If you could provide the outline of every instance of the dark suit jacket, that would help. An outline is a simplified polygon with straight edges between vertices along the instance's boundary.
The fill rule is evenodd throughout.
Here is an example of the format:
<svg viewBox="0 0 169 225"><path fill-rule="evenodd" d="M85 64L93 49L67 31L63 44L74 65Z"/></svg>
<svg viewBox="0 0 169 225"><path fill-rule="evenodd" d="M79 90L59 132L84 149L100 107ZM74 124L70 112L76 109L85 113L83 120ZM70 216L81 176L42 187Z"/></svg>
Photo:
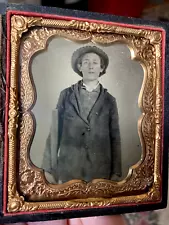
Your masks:
<svg viewBox="0 0 169 225"><path fill-rule="evenodd" d="M53 114L52 125L50 133L47 140L42 168L54 176L57 183L58 181L65 182L74 179L82 179L88 181L97 178L111 179L111 176L115 174L121 177L121 147L119 127L117 106L115 98L108 93L107 90L100 86L100 94L89 115L88 120L83 117L81 107L79 92L79 83L78 83L66 89L61 92L57 107Z"/></svg>

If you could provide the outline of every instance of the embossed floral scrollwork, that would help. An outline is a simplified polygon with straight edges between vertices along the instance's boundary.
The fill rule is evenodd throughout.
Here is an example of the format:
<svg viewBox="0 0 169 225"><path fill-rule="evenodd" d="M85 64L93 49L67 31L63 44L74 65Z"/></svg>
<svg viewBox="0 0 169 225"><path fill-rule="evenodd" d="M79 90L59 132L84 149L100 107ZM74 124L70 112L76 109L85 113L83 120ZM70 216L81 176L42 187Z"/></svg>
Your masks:
<svg viewBox="0 0 169 225"><path fill-rule="evenodd" d="M138 37L134 37L133 40L135 46L140 50L145 46L149 45L149 40L146 39L141 37L140 38Z"/></svg>
<svg viewBox="0 0 169 225"><path fill-rule="evenodd" d="M9 200L8 205L8 211L11 212L16 212L20 211L20 210L22 207L24 203L24 198L23 197L19 197L18 195L18 198L15 194L15 196L16 197L11 200Z"/></svg>
<svg viewBox="0 0 169 225"><path fill-rule="evenodd" d="M159 95L156 96L156 107L155 116L155 120L156 124L160 124L162 119L162 95L157 94Z"/></svg>
<svg viewBox="0 0 169 225"><path fill-rule="evenodd" d="M148 196L154 201L159 201L161 197L160 189L160 185L161 185L159 181L158 179L158 181L154 182L153 186L149 192L148 191Z"/></svg>
<svg viewBox="0 0 169 225"><path fill-rule="evenodd" d="M160 32L155 32L157 31L153 32L152 38L151 39L151 43L157 44L161 42L162 38L162 36Z"/></svg>
<svg viewBox="0 0 169 225"><path fill-rule="evenodd" d="M155 50L153 46L149 45L145 47L142 52L142 56L144 60L149 61L150 61L155 59Z"/></svg>
<svg viewBox="0 0 169 225"><path fill-rule="evenodd" d="M9 195L8 204L7 208L8 212L12 212L25 211L33 211L38 209L39 207L39 206L32 203L27 203L24 198L23 196L20 196L16 189L16 184L13 185L8 187L9 191Z"/></svg>
<svg viewBox="0 0 169 225"><path fill-rule="evenodd" d="M18 113L19 107L18 102L16 96L16 89L14 88L10 88L10 93L11 93L9 113L9 122L8 135L10 139L14 139L14 135L18 125L17 126L18 116L19 116Z"/></svg>
<svg viewBox="0 0 169 225"><path fill-rule="evenodd" d="M94 23L85 22L81 21L72 20L70 24L70 28L71 26L72 28L86 31L91 32L99 32L97 33L104 32L111 32L117 28L109 25Z"/></svg>
<svg viewBox="0 0 169 225"><path fill-rule="evenodd" d="M15 29L15 35L17 34L21 39L22 34L27 31L28 31L29 26L30 27L32 27L37 25L37 26L41 25L41 20L43 19L39 18L30 17L18 16L14 15L13 17L12 15L11 21L11 25L13 29L14 31Z"/></svg>
<svg viewBox="0 0 169 225"><path fill-rule="evenodd" d="M8 190L9 188L9 196L8 209L9 212L15 212L19 211L19 209L23 206L24 202L24 198L21 196L19 196L18 192L16 190L16 186L14 183L14 185L9 187Z"/></svg>

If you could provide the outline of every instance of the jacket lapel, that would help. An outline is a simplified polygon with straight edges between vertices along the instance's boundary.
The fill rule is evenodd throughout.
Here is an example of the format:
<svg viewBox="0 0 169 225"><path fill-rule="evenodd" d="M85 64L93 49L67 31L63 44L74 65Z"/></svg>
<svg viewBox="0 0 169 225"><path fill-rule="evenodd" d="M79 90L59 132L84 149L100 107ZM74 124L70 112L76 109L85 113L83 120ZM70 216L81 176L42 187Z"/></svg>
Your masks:
<svg viewBox="0 0 169 225"><path fill-rule="evenodd" d="M74 107L77 113L80 117L85 123L89 124L89 121L84 118L82 114L82 109L80 100L79 87L81 81L79 81L79 82L72 86L73 91L70 97L70 101L71 103Z"/></svg>
<svg viewBox="0 0 169 225"><path fill-rule="evenodd" d="M89 122L91 119L92 115L97 114L103 106L105 104L103 104L105 96L105 91L106 91L100 83L100 92L99 96L94 105L95 106L93 106L88 118Z"/></svg>

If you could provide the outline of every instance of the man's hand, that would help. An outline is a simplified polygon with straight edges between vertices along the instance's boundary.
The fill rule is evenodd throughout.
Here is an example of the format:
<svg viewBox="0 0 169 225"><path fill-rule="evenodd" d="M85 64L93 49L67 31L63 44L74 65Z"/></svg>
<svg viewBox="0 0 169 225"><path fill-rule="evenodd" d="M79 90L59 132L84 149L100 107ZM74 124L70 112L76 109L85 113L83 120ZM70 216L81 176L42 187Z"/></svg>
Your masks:
<svg viewBox="0 0 169 225"><path fill-rule="evenodd" d="M111 177L111 180L114 181L118 182L119 181L123 179L119 176L115 174L114 173Z"/></svg>
<svg viewBox="0 0 169 225"><path fill-rule="evenodd" d="M45 176L48 182L53 184L57 183L56 182L54 178L53 175L47 172L45 172Z"/></svg>

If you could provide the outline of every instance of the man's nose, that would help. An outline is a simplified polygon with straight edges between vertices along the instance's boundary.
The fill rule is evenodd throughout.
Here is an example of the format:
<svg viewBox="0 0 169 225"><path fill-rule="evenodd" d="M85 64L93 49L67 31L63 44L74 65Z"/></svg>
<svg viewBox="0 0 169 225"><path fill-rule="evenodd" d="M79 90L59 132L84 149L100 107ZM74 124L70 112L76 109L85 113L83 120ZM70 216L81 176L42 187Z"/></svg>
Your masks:
<svg viewBox="0 0 169 225"><path fill-rule="evenodd" d="M89 62L89 68L92 69L93 67L93 63Z"/></svg>

